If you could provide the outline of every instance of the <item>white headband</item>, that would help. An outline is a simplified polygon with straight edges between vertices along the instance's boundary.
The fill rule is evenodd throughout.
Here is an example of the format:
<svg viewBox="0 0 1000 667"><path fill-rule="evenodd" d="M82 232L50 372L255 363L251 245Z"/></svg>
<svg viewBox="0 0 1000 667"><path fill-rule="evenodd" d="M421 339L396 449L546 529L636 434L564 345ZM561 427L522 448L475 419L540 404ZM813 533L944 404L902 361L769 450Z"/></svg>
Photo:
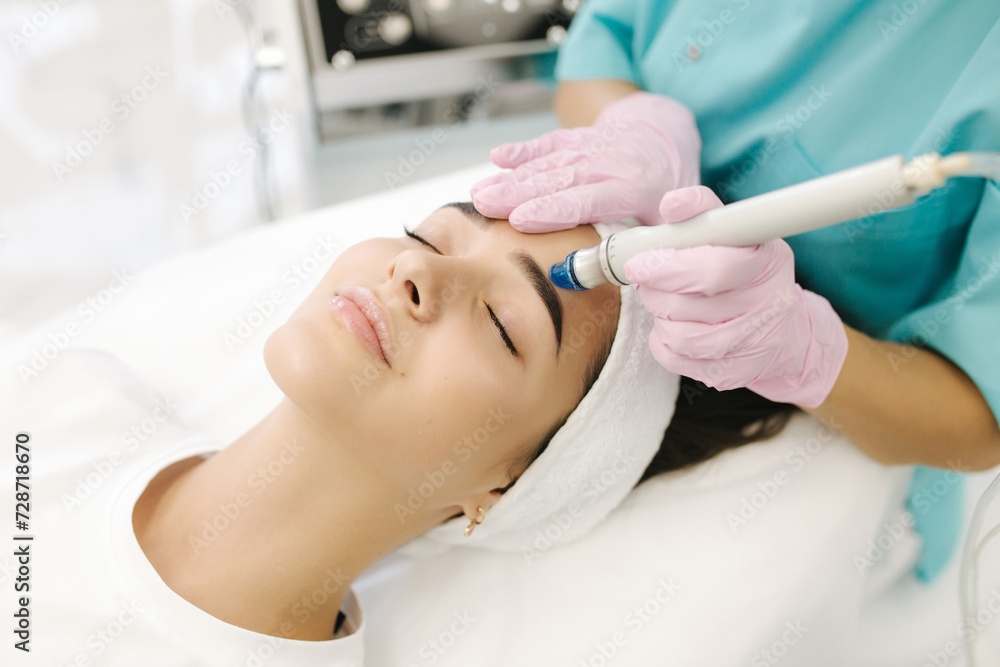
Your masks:
<svg viewBox="0 0 1000 667"><path fill-rule="evenodd" d="M605 517L626 497L655 455L672 416L679 388L679 377L660 366L649 350L648 340L654 319L642 306L633 286L620 287L621 301L617 329L608 359L594 384L536 460L487 512L485 520L468 538L463 535L469 518L459 516L436 527L399 548L409 555L434 555L452 546L469 545L503 551L536 550L538 544L564 544L582 537ZM622 225L593 225L602 238L626 227Z"/></svg>

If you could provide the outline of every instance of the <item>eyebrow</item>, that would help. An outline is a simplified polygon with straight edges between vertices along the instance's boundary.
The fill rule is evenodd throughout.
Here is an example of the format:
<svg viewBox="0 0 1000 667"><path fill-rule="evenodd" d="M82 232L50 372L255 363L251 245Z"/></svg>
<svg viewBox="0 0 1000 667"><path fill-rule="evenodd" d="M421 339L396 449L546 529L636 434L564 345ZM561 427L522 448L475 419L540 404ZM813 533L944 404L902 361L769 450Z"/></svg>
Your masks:
<svg viewBox="0 0 1000 667"><path fill-rule="evenodd" d="M557 344L556 355L558 355L561 348L563 311L556 289L546 273L530 255L521 249L515 249L508 253L507 257L520 271L531 285L542 301L552 321ZM493 224L494 219L486 217L481 213L469 202L457 202L448 204L441 208L454 208L463 213L465 218L474 223L481 229L485 231Z"/></svg>

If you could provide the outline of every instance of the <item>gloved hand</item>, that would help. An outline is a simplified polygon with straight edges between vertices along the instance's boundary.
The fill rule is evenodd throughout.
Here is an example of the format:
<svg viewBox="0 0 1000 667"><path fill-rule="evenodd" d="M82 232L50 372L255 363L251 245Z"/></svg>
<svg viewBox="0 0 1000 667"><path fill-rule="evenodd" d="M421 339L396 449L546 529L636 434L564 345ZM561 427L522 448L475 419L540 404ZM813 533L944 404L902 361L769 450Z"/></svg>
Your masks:
<svg viewBox="0 0 1000 667"><path fill-rule="evenodd" d="M594 222L615 222L633 216L646 225L662 224L657 208L664 192L699 183L701 141L692 113L682 104L664 96L642 92L636 92L605 107L591 127L556 130L526 142L500 145L490 153L495 165L513 170L486 178L473 185L470 191L474 205L484 215L509 220L516 229L526 232L548 232Z"/></svg>
<svg viewBox="0 0 1000 667"><path fill-rule="evenodd" d="M746 386L766 399L815 408L825 400L836 380L847 354L847 336L840 318L826 299L802 288L795 282L793 252L786 242L780 239L749 247L704 246L678 250L655 250L639 254L625 263L625 276L636 285L641 302L656 318L649 342L653 355L666 369L723 390ZM709 188L698 186L665 194L659 210L666 222L677 222L722 205Z"/></svg>

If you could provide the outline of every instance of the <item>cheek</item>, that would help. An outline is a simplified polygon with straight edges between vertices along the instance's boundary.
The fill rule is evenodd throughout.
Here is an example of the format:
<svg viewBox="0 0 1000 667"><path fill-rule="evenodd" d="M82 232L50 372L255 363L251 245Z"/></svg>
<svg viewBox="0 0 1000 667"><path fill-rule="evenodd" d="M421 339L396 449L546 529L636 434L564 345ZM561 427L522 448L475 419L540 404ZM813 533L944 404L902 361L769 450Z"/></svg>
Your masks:
<svg viewBox="0 0 1000 667"><path fill-rule="evenodd" d="M401 239L383 238L374 238L360 242L345 249L334 262L331 268L343 273L362 271L369 273L374 265L381 271L406 245Z"/></svg>
<svg viewBox="0 0 1000 667"><path fill-rule="evenodd" d="M420 337L402 377L393 375L373 388L372 402L358 407L373 426L369 436L378 433L366 455L403 489L415 488L428 481L446 486L445 493L450 497L482 490L485 485L501 486L507 482L498 478L504 474L508 463L521 454L537 425L529 389L524 378L498 353L494 353L468 331L455 327L431 332Z"/></svg>
<svg viewBox="0 0 1000 667"><path fill-rule="evenodd" d="M318 285L307 297L307 301L319 293L326 294L331 293L338 287L353 284L359 284L372 287L387 279L389 267L404 247L398 239L375 238L352 246L343 251L332 264Z"/></svg>
<svg viewBox="0 0 1000 667"><path fill-rule="evenodd" d="M516 378L485 350L481 344L467 334L457 330L448 331L443 328L421 338L421 346L409 356L404 375L385 378L379 402L401 418L388 420L383 416L379 423L394 431L391 439L405 444L395 455L401 466L421 476L427 471L442 470L449 476L464 477L503 458L503 448L498 445L496 434L510 430L511 420L503 415L510 415L519 399ZM374 403L361 409L368 412L375 407ZM493 415L499 415L501 425Z"/></svg>
<svg viewBox="0 0 1000 667"><path fill-rule="evenodd" d="M320 405L340 404L340 394L332 384L323 383L319 369L331 366L330 354L324 349L316 331L301 321L301 313L297 313L295 317L274 331L265 343L263 357L268 372L283 394L293 403L312 417Z"/></svg>

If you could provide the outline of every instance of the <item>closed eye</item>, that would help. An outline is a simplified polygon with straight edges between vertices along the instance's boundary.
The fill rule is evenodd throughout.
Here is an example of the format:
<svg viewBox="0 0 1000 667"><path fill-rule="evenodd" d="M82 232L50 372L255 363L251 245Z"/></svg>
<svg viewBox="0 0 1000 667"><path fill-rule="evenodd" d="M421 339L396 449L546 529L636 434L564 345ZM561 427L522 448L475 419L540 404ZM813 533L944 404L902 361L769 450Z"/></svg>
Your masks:
<svg viewBox="0 0 1000 667"><path fill-rule="evenodd" d="M438 254L444 255L439 249L424 238L409 228L404 226L404 231L407 236L434 250Z"/></svg>
<svg viewBox="0 0 1000 667"><path fill-rule="evenodd" d="M515 358L519 358L519 353L508 334L506 329L498 318L489 304L485 304L488 312L503 341L510 352ZM432 249L439 255L444 255L438 248L411 229L404 226L404 232L407 236Z"/></svg>
<svg viewBox="0 0 1000 667"><path fill-rule="evenodd" d="M520 356L517 350L504 327L493 311L489 304L485 304L487 309L493 322L497 328L504 342L511 353L516 358Z"/></svg>

